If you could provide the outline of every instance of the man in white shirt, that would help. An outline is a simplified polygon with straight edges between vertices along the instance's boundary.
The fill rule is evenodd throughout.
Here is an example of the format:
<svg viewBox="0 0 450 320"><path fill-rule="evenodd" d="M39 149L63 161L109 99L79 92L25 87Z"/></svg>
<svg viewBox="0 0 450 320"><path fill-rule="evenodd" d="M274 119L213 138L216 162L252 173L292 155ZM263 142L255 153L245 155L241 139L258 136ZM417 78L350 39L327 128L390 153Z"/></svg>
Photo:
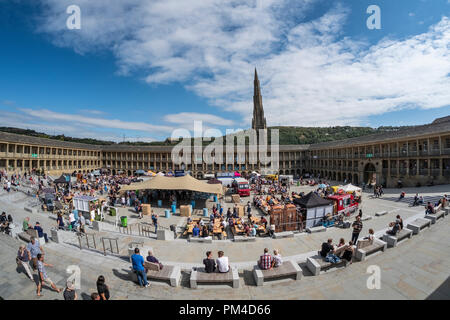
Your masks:
<svg viewBox="0 0 450 320"><path fill-rule="evenodd" d="M228 272L230 268L228 259L229 258L224 256L224 252L223 251L219 251L218 253L218 257L216 261L218 269L218 270L220 273L224 273Z"/></svg>
<svg viewBox="0 0 450 320"><path fill-rule="evenodd" d="M69 222L72 227L72 229L74 228L75 220L74 214L72 211L69 215Z"/></svg>
<svg viewBox="0 0 450 320"><path fill-rule="evenodd" d="M278 250L274 250L273 253L274 254L272 258L273 258L273 267L278 267L282 265L283 261L281 255L280 255Z"/></svg>

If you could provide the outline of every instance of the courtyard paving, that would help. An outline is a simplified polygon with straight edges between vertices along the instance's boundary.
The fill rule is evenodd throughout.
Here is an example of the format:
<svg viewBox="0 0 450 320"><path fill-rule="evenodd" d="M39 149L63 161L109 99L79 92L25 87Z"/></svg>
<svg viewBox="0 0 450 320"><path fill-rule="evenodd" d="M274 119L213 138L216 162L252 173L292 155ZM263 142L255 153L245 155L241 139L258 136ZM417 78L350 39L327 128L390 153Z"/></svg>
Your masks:
<svg viewBox="0 0 450 320"><path fill-rule="evenodd" d="M138 239L145 241L145 246L153 248L156 256L165 264L182 263L188 268L190 264L200 264L206 250L224 250L232 263L243 263L240 273L240 289L233 289L227 286L201 286L196 290L190 289L188 275L184 271L181 287L173 288L165 283L152 281L149 289L141 289L129 280L130 263L125 259L82 250L70 245L51 243L45 248L46 260L56 266L48 269L49 276L62 287L68 276L65 269L70 265L78 265L81 270L81 287L78 291L80 298L87 298L95 289L95 281L99 274L103 274L111 288L113 299L329 299L424 299L430 296L439 299L450 299L448 280L450 273L450 236L449 229L450 219L442 219L436 225L383 254L377 255L364 262L353 263L350 267L312 277L302 264L307 254L318 249L323 241L330 237L337 241L342 236L348 241L351 235L349 229L330 228L324 233L300 235L294 238L280 239L261 238L252 243L236 243L225 241L216 241L211 244L200 244L190 243L185 240L165 241L158 241L154 239L133 237L114 233L120 240L121 252L124 256L129 242ZM380 199L373 199L370 193L364 193L362 209L364 214L374 216L376 211L388 210L390 214L365 221L362 234L366 234L368 229L383 230L396 214L400 214L405 221L424 212L423 207L410 207L409 204L416 191L427 199L435 201L445 193L450 194L450 185L404 189L408 197L403 201L397 202L400 189L387 189L384 197ZM17 271L14 260L18 246L23 243L2 234L0 270L0 296L6 299L61 299L62 295L43 289L44 297L39 298L35 296L35 284ZM245 263L257 260L264 247L280 249L284 257L295 257L303 268L305 276L300 281L286 280L270 282L261 288L255 286L249 267L245 269ZM12 214L16 222L20 223L25 216L30 216L32 224L38 220L47 230L56 224L46 213L32 214L23 210L24 204L30 199L24 193L5 194L2 190L0 194L0 210ZM368 290L366 284L368 276L366 268L370 265L378 265L381 269L381 290ZM181 218L176 217L166 223L172 224ZM302 191L308 192L309 187L301 187ZM111 233L101 233L97 236L106 235L111 236ZM161 224L165 218L160 217Z"/></svg>

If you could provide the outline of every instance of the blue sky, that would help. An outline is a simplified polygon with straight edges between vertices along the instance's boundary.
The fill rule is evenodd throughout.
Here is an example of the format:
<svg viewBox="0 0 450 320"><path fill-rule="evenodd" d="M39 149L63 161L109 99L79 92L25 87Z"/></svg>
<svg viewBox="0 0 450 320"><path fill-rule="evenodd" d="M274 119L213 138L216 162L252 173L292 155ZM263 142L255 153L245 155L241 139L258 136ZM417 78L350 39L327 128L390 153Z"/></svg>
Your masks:
<svg viewBox="0 0 450 320"><path fill-rule="evenodd" d="M0 54L0 126L13 126L79 137L91 137L119 141L123 139L145 141L166 138L176 128L192 128L194 120L202 120L205 128L246 128L250 126L252 110L253 68L257 67L261 82L263 99L268 125L324 126L339 125L360 125L369 126L422 124L450 114L450 2L446 0L349 0L343 1L309 0L227 1L124 0L96 1L79 0L11 1L0 0L0 38L3 44ZM68 30L66 26L66 7L76 3L81 9L81 30ZM366 26L367 6L377 4L381 10L381 30L369 30Z"/></svg>

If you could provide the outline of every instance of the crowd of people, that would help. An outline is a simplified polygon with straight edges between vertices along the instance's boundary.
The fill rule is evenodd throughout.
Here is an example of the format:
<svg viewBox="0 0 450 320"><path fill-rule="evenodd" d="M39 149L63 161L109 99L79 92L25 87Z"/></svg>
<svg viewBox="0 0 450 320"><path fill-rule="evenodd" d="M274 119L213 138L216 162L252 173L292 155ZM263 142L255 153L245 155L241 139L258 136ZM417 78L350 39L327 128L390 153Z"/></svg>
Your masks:
<svg viewBox="0 0 450 320"><path fill-rule="evenodd" d="M45 253L43 247L35 237L31 237L28 245L21 245L18 250L16 258L17 266L22 269L31 281L36 283L37 287L36 290L36 294L38 297L42 296L42 288L44 284L59 294L62 290L64 300L77 300L78 298L73 281L67 281L65 289L59 288L50 277L47 272L47 268L52 268L53 265L45 262ZM97 292L92 295L93 300L109 300L110 296L109 289L105 282L105 279L103 275L99 276L96 284L97 286ZM36 280L32 273L36 273Z"/></svg>

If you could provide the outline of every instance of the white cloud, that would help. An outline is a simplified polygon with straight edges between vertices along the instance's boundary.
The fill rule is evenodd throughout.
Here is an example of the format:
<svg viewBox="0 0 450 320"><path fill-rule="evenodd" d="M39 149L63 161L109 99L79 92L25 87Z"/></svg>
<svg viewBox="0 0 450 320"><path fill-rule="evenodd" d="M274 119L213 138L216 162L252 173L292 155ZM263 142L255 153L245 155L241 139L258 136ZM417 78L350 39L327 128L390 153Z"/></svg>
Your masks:
<svg viewBox="0 0 450 320"><path fill-rule="evenodd" d="M46 121L65 121L66 125L69 126L76 123L97 128L99 127L104 128L109 128L129 130L135 130L153 133L158 132L169 132L173 130L173 127L168 126L154 125L142 122L136 122L124 121L116 119L108 119L97 117L81 116L83 115L60 113L45 109L41 109L37 110L28 108L19 108L19 110L26 114L35 118L39 118Z"/></svg>
<svg viewBox="0 0 450 320"><path fill-rule="evenodd" d="M448 106L450 101L450 51L447 46L450 41L450 19L445 17L425 33L402 39L383 39L374 46L342 36L342 29L349 11L339 4L317 19L303 22L308 9L317 1L272 0L234 1L210 0L154 0L150 1L138 0L45 0L47 10L43 17L41 30L50 34L54 43L74 48L79 54L98 49L112 50L117 59L120 72L124 74L144 73L147 83L161 83L180 82L189 89L210 100L212 105L234 112L249 125L252 111L252 87L253 67L257 65L262 86L263 100L268 124L297 125L327 125L360 124L369 116L409 107L432 108ZM79 4L82 11L82 30L65 30L65 8L70 4ZM106 120L121 129L124 124L117 120ZM174 119L172 114L167 119Z"/></svg>
<svg viewBox="0 0 450 320"><path fill-rule="evenodd" d="M43 110L41 110L34 112L14 112L2 110L0 120L0 126L11 127L34 130L38 132L41 132L52 135L62 135L78 138L92 138L107 141L121 142L124 140L124 136L117 132L112 131L108 126L99 131L97 126L94 126L89 123L86 124L79 122L70 121L71 114L67 116L69 120L62 122L63 116L58 117L58 121L57 122L53 116L47 119L35 115ZM135 133L130 133L125 136L125 141L132 141L148 142L155 141L155 138L144 135L146 134L137 136ZM18 109L18 111L29 110L31 109Z"/></svg>

